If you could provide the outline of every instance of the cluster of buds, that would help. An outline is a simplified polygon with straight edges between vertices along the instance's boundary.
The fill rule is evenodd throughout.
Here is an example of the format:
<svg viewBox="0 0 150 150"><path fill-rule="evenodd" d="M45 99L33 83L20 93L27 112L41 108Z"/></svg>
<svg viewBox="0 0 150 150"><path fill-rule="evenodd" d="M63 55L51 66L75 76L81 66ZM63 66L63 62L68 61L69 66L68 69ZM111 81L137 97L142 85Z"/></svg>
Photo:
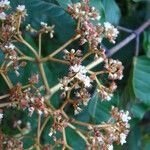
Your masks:
<svg viewBox="0 0 150 150"><path fill-rule="evenodd" d="M53 115L53 123L50 129L49 136L53 138L54 141L58 140L56 138L56 136L57 132L62 132L63 128L66 128L68 123L68 120L64 118L60 111L55 111Z"/></svg>
<svg viewBox="0 0 150 150"><path fill-rule="evenodd" d="M108 22L105 22L104 24L104 28L105 32L104 30L104 36L109 39L110 42L115 43L115 39L116 39L119 33L119 32L113 25Z"/></svg>
<svg viewBox="0 0 150 150"><path fill-rule="evenodd" d="M0 1L0 20L4 21L4 19L5 21L7 16L6 13L3 11L9 9L10 7L10 2L7 0L4 0Z"/></svg>
<svg viewBox="0 0 150 150"><path fill-rule="evenodd" d="M9 61L7 62L9 63L7 64L12 63L12 66L17 76L19 76L20 75L19 70L20 67L24 67L26 64L26 62L22 61L20 64L18 61L18 56L19 58L18 53L16 49L15 45L11 44L13 43L9 43L5 45L3 49L4 49L5 56L5 60Z"/></svg>
<svg viewBox="0 0 150 150"><path fill-rule="evenodd" d="M63 91L64 89L63 95L66 96L66 94L69 90L70 91L74 90L74 92L76 96L76 102L74 103L75 113L76 114L81 111L79 105L80 103L84 105L85 106L87 106L88 102L90 99L90 95L87 89L91 88L92 84L90 83L94 82L92 80L87 74L88 71L87 71L86 67L82 66L81 63L81 51L79 50L75 51L73 48L70 52L66 50L65 51L65 56L64 58L68 60L70 62L70 66L68 76L66 76L62 79L60 80L61 88Z"/></svg>
<svg viewBox="0 0 150 150"><path fill-rule="evenodd" d="M66 48L64 51L65 56L64 54L64 59L68 61L69 61L70 65L80 64L81 62L82 55L81 50L77 50L77 52L75 49L71 49L69 52Z"/></svg>
<svg viewBox="0 0 150 150"><path fill-rule="evenodd" d="M18 83L13 89L11 89L10 97L11 101L19 102L19 108L23 109L23 110L27 108L28 108L29 112L29 116L33 116L32 115L34 111L34 110L38 110L36 111L41 115L43 113L47 114L45 107L44 101L44 97L41 94L39 88L37 88L33 85L36 83L38 83L38 75L33 75L29 80L29 84L30 86L25 89L24 90L24 86L23 88L22 85Z"/></svg>
<svg viewBox="0 0 150 150"><path fill-rule="evenodd" d="M52 38L54 37L54 28L55 26L54 25L50 26L48 26L48 24L44 22L42 22L40 23L41 27L39 31L38 31L35 29L29 24L26 26L26 30L32 33L42 34L43 33L49 33L51 39Z"/></svg>
<svg viewBox="0 0 150 150"><path fill-rule="evenodd" d="M26 15L27 17L27 12L25 8L25 5L18 5L16 9L17 13L17 15L21 16L23 19Z"/></svg>
<svg viewBox="0 0 150 150"><path fill-rule="evenodd" d="M102 100L105 100L110 101L113 96L114 91L117 89L117 86L115 82L112 82L109 87L104 87L106 86L102 85L98 87L97 91L100 95Z"/></svg>
<svg viewBox="0 0 150 150"><path fill-rule="evenodd" d="M14 15L10 14L7 15L4 11L11 8L10 5L10 1L6 0L2 0L1 2L0 0L0 20L8 22L6 21L9 21L9 19L13 19L14 18L19 16L17 15L19 15L24 18L27 14L26 11L25 6L23 5L18 5L16 9L16 13Z"/></svg>
<svg viewBox="0 0 150 150"><path fill-rule="evenodd" d="M22 142L19 140L18 140L15 138L8 137L0 132L0 149L3 150L1 149L10 150L15 149L19 150L23 150L23 142Z"/></svg>
<svg viewBox="0 0 150 150"><path fill-rule="evenodd" d="M98 11L93 7L90 7L89 5L89 1L87 0L82 0L84 1L74 4L72 5L74 6L69 5L68 7L68 11L74 19L78 20L78 27L77 32L81 34L81 42L80 40L81 45L82 45L87 42L89 42L88 43L92 49L95 48L93 49L97 48L98 44L100 44L103 38L104 37L108 39L109 39L110 42L115 43L115 40L119 33L119 31L112 25L110 23L106 22L103 24L98 23L98 24L93 23L92 20L98 20L101 18Z"/></svg>
<svg viewBox="0 0 150 150"><path fill-rule="evenodd" d="M52 26L48 26L47 23L41 22L42 29L39 31L42 33L50 33L50 38L53 38L54 34L54 25Z"/></svg>
<svg viewBox="0 0 150 150"><path fill-rule="evenodd" d="M101 83L98 84L98 88L97 90L100 95L102 100L105 100L110 101L113 96L113 94L117 88L117 86L115 82L115 80L121 80L123 77L123 70L124 68L122 64L119 60L108 59L104 59L104 71L102 71L106 74L108 74L108 80L111 80L111 84L110 82L109 86L106 86Z"/></svg>
<svg viewBox="0 0 150 150"><path fill-rule="evenodd" d="M91 20L89 19L94 20L99 20L100 18L100 16L97 10L93 7L89 7L88 2L89 4L89 0L83 0L82 3L79 2L75 4L74 3L72 7L72 5L68 5L68 11L74 19L81 19L82 21L87 20Z"/></svg>
<svg viewBox="0 0 150 150"><path fill-rule="evenodd" d="M102 129L103 128L96 126L98 127L89 127L89 141L91 142L91 146L90 144L89 148L93 147L94 148L99 148L103 150L113 150L113 145L114 141L115 143L123 145L125 142L126 144L126 138L129 132L129 130L130 126L128 122L131 118L128 111L124 112L123 110L119 111L118 108L114 107L112 107L111 114L111 118L106 125L104 122L103 124L101 125L106 127Z"/></svg>
<svg viewBox="0 0 150 150"><path fill-rule="evenodd" d="M108 73L108 78L111 80L121 80L123 76L123 70L124 68L122 64L119 60L107 59L105 62L105 66L104 66Z"/></svg>

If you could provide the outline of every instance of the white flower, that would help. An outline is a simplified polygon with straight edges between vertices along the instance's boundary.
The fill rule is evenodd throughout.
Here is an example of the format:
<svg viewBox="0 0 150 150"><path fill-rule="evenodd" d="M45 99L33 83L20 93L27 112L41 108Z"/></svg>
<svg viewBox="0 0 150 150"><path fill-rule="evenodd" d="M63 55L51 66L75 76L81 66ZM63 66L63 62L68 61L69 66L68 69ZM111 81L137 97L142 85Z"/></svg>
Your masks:
<svg viewBox="0 0 150 150"><path fill-rule="evenodd" d="M118 28L116 28L111 24L109 22L105 22L104 25L105 30L105 34L106 38L109 38L111 42L115 43L115 40L119 33L120 32L116 29Z"/></svg>
<svg viewBox="0 0 150 150"><path fill-rule="evenodd" d="M8 49L14 50L15 48L15 46L11 43L8 44L10 45L6 45L5 48Z"/></svg>
<svg viewBox="0 0 150 150"><path fill-rule="evenodd" d="M49 134L50 138L53 134L53 132L50 132Z"/></svg>
<svg viewBox="0 0 150 150"><path fill-rule="evenodd" d="M6 20L6 14L3 12L1 12L0 15L0 20Z"/></svg>
<svg viewBox="0 0 150 150"><path fill-rule="evenodd" d="M31 117L35 109L34 107L30 107L28 108L29 114L30 118Z"/></svg>
<svg viewBox="0 0 150 150"><path fill-rule="evenodd" d="M44 113L40 110L39 109L37 113L41 116L41 115Z"/></svg>
<svg viewBox="0 0 150 150"><path fill-rule="evenodd" d="M103 143L104 142L102 138L103 137L97 137L98 141L101 143Z"/></svg>
<svg viewBox="0 0 150 150"><path fill-rule="evenodd" d="M108 150L113 150L113 145L109 145L107 146Z"/></svg>
<svg viewBox="0 0 150 150"><path fill-rule="evenodd" d="M3 114L4 113L0 112L0 123L3 118Z"/></svg>
<svg viewBox="0 0 150 150"><path fill-rule="evenodd" d="M120 142L122 146L124 143L126 143L126 137L127 135L123 133L121 133L120 136Z"/></svg>
<svg viewBox="0 0 150 150"><path fill-rule="evenodd" d="M121 118L123 122L128 123L128 121L132 118L129 116L129 112L127 111L121 114Z"/></svg>
<svg viewBox="0 0 150 150"><path fill-rule="evenodd" d="M81 111L82 113L82 109L80 107L76 107L78 108L75 108L74 113L74 115L76 115L80 113Z"/></svg>
<svg viewBox="0 0 150 150"><path fill-rule="evenodd" d="M31 130L31 123L29 122L28 121L26 125L29 130Z"/></svg>
<svg viewBox="0 0 150 150"><path fill-rule="evenodd" d="M84 74L87 72L87 71L85 67L81 65L75 64L75 65L70 67L70 70L75 73L81 72L79 73Z"/></svg>
<svg viewBox="0 0 150 150"><path fill-rule="evenodd" d="M75 65L70 67L70 71L75 72L73 73L77 73L75 77L82 81L84 83L85 87L90 87L91 85L91 79L86 75L87 71L85 67L84 66L75 64Z"/></svg>
<svg viewBox="0 0 150 150"><path fill-rule="evenodd" d="M10 5L10 1L6 0L2 0L0 3L0 7L10 6L8 5Z"/></svg>
<svg viewBox="0 0 150 150"><path fill-rule="evenodd" d="M76 77L84 83L85 87L91 87L91 79L87 76L83 74L79 73L77 73Z"/></svg>
<svg viewBox="0 0 150 150"><path fill-rule="evenodd" d="M107 22L104 22L104 26L106 31L108 31L111 27L112 29L112 27L111 23Z"/></svg>
<svg viewBox="0 0 150 150"><path fill-rule="evenodd" d="M41 26L47 27L47 23L43 22L39 23L41 24Z"/></svg>
<svg viewBox="0 0 150 150"><path fill-rule="evenodd" d="M25 10L25 5L18 5L17 7L17 11L22 12Z"/></svg>

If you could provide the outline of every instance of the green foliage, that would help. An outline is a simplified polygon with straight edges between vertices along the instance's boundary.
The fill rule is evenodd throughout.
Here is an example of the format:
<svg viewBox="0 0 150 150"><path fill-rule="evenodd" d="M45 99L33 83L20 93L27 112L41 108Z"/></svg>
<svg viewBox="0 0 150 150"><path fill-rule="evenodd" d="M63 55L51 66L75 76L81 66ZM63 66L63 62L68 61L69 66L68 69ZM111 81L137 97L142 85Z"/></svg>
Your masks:
<svg viewBox="0 0 150 150"><path fill-rule="evenodd" d="M148 105L150 105L150 92L149 94L150 88L150 78L149 80L150 74L150 62L149 58L144 57L146 56L140 56L142 57L134 58L134 68L133 83L134 91L137 98L144 103Z"/></svg>
<svg viewBox="0 0 150 150"><path fill-rule="evenodd" d="M120 9L115 1L116 0L111 0L111 3L110 0L102 0L102 1L104 8L105 12L106 20L112 23L117 25L118 23L119 25L119 22L121 15Z"/></svg>
<svg viewBox="0 0 150 150"><path fill-rule="evenodd" d="M145 30L144 34L143 47L146 54L146 56L150 58L150 30L146 31Z"/></svg>

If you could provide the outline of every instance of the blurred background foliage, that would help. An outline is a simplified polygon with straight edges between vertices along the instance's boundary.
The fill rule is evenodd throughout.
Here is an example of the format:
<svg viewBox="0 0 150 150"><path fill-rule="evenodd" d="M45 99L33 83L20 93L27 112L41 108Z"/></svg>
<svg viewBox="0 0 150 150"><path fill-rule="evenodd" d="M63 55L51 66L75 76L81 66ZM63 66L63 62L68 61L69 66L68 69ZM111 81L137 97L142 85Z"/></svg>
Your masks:
<svg viewBox="0 0 150 150"><path fill-rule="evenodd" d="M118 106L121 110L121 108L129 110L132 116L131 125L131 131L126 144L122 147L119 146L114 149L127 150L150 150L150 73L150 29L146 29L140 37L140 52L138 57L135 57L135 39L115 54L113 57L122 61L125 67L123 81L118 82L119 86L118 89L110 103L106 102L101 102L99 97L94 91L90 91L93 93L92 99L86 109L80 114L74 117L83 121L87 121L95 123L101 122L107 120L109 117L109 112L111 105ZM48 35L43 36L43 42L42 55L45 56L50 53L68 40L74 33L76 23L67 12L67 5L77 2L79 0L11 0L12 8L13 10L19 4L23 4L27 7L28 16L22 26L22 29L24 33L24 38L36 48L38 45L38 41L34 35L25 33L25 26L29 23L35 28L39 29L40 22L46 22L51 25L55 24L55 37L51 40ZM90 4L98 9L102 17L100 22L108 21L117 26L121 26L130 29L135 30L143 23L150 18L150 0L90 0ZM8 109L4 109L4 118L1 125L2 131L6 134L11 135L15 135L19 133L19 131L13 128L13 121L21 119L23 122L22 126L24 126L28 120L32 126L32 130L28 135L34 135L37 127L37 119L35 114L30 118L24 110L24 112ZM49 84L52 86L58 82L58 79L63 77L67 72L67 66L66 68L62 65L53 62L49 62L45 64L46 73L48 77ZM69 128L67 130L67 138L68 142L74 149L81 150L85 149L85 144L74 131ZM29 63L25 69L21 71L21 75L17 80L25 84L32 73L37 73L36 65ZM52 141L48 135L49 131L49 127L51 124L51 119L42 135L42 141L46 144ZM59 97L59 92L53 96L52 101L53 105L57 108L61 105L62 101ZM7 93L7 88L0 76L0 93L2 94ZM116 45L130 34L120 31L120 34L117 40ZM76 42L67 48L78 48L83 49L83 54L86 50L86 47L79 47ZM25 148L27 148L34 142L31 140L23 139L25 143ZM103 45L108 50L115 45L111 45L104 41ZM16 83L16 76L12 73L10 73L10 77L14 83ZM23 52L30 55L26 47L19 46ZM68 108L66 110L72 117L72 111ZM3 56L1 51L0 54L0 61L2 61ZM56 57L62 57L61 54ZM57 148L61 150L61 147Z"/></svg>

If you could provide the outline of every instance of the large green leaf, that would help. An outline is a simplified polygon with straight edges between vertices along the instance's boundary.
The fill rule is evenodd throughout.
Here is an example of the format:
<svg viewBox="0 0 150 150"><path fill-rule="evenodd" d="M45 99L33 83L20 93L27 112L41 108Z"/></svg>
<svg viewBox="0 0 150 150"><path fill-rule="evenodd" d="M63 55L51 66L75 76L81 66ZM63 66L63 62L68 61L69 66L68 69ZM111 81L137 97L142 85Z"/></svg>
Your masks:
<svg viewBox="0 0 150 150"><path fill-rule="evenodd" d="M140 101L148 105L150 105L150 59L145 56L141 56L139 57L135 57L134 59L134 63L133 80L133 87L135 95Z"/></svg>
<svg viewBox="0 0 150 150"><path fill-rule="evenodd" d="M72 0L56 0L62 8L67 9L68 4L72 4Z"/></svg>
<svg viewBox="0 0 150 150"><path fill-rule="evenodd" d="M133 115L133 117L134 117L140 120L144 117L144 115L146 112L147 111L150 109L150 107L147 106L142 103L136 103L138 104L133 104L131 107L131 111Z"/></svg>
<svg viewBox="0 0 150 150"><path fill-rule="evenodd" d="M144 34L143 47L145 52L148 58L149 56L150 58L150 30L146 31L145 30Z"/></svg>
<svg viewBox="0 0 150 150"><path fill-rule="evenodd" d="M121 15L120 9L115 1L116 0L102 0L102 4L103 3L106 16L106 21L108 21L114 24L118 24L120 19Z"/></svg>

